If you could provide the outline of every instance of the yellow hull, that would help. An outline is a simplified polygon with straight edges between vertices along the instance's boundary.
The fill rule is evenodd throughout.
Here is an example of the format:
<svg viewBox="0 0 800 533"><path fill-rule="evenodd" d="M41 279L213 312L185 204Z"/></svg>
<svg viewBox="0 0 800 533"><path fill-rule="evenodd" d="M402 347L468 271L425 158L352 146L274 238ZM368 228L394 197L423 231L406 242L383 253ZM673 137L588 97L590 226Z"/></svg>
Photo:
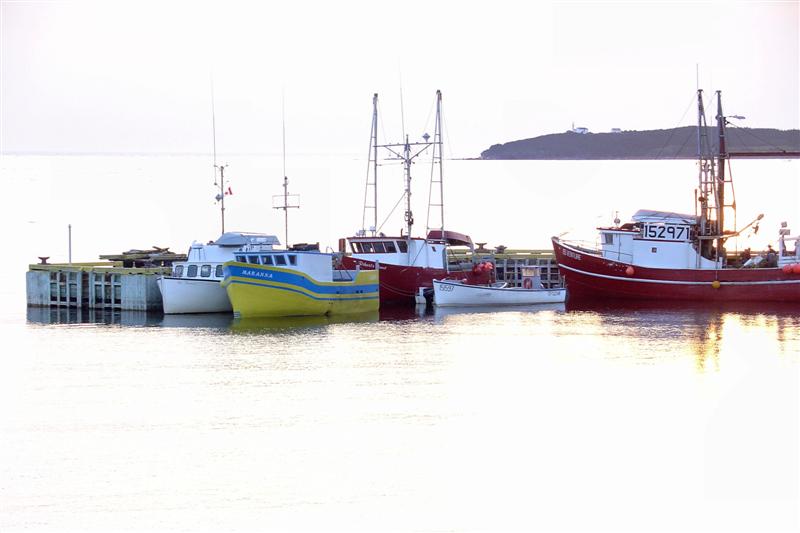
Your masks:
<svg viewBox="0 0 800 533"><path fill-rule="evenodd" d="M357 272L354 281L328 282L318 281L301 271L277 267L234 262L226 263L226 276L222 284L226 290L236 316L244 318L257 317L277 317L325 315L363 313L378 310L378 270L368 270Z"/></svg>

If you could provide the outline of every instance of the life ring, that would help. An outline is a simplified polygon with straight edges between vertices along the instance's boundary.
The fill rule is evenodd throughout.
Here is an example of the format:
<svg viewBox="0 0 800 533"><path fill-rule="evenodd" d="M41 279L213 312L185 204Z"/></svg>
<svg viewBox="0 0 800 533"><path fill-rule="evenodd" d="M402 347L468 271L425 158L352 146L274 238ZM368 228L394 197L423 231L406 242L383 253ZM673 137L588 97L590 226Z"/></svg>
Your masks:
<svg viewBox="0 0 800 533"><path fill-rule="evenodd" d="M523 279L523 288L528 289L532 289L533 287L533 283L531 278L527 278Z"/></svg>

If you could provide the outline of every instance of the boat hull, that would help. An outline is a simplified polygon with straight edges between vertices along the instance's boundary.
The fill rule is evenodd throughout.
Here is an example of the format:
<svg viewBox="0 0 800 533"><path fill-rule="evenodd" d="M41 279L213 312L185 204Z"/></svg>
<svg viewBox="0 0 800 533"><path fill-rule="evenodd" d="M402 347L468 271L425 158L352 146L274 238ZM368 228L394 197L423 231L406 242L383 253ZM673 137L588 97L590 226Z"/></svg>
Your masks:
<svg viewBox="0 0 800 533"><path fill-rule="evenodd" d="M432 283L434 287L434 304L439 307L486 306L514 306L556 303L561 303L566 300L566 289L533 289L497 287L473 285L468 285L456 282L436 280Z"/></svg>
<svg viewBox="0 0 800 533"><path fill-rule="evenodd" d="M261 317L310 316L362 313L378 310L379 304L378 293L378 281L379 273L375 271L365 271L357 272L352 281L319 281L304 272L284 268L235 262L227 262L224 267L225 276L222 284L227 291L235 316L244 318Z"/></svg>
<svg viewBox="0 0 800 533"><path fill-rule="evenodd" d="M397 265L379 262L380 278L380 305L414 305L420 288L433 289L433 279L464 279L471 283L487 283L489 275L485 273L476 276L471 271L463 272L451 272L438 268ZM374 270L376 262L372 261L345 256L342 260L342 267L348 269Z"/></svg>
<svg viewBox="0 0 800 533"><path fill-rule="evenodd" d="M780 268L672 269L642 267L608 259L571 246L553 237L553 246L560 273L564 277L569 299L618 299L659 301L767 301L800 303L800 275L786 273Z"/></svg>
<svg viewBox="0 0 800 533"><path fill-rule="evenodd" d="M232 307L226 291L221 285L219 279L197 279L177 278L166 276L161 276L156 280L162 296L163 312L167 314L216 313L232 312Z"/></svg>

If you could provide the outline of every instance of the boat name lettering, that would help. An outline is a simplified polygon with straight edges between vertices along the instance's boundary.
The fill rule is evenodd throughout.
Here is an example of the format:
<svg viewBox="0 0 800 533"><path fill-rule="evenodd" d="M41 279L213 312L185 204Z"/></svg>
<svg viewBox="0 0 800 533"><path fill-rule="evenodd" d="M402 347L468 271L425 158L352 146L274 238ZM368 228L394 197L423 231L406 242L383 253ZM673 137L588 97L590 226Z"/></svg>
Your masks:
<svg viewBox="0 0 800 533"><path fill-rule="evenodd" d="M577 253L567 249L564 249L563 252L565 256L572 258L576 260L581 260L581 255Z"/></svg>
<svg viewBox="0 0 800 533"><path fill-rule="evenodd" d="M272 279L272 273L268 272L261 271L249 269L247 270L243 270L242 273L243 276L262 278L268 279Z"/></svg>
<svg viewBox="0 0 800 533"><path fill-rule="evenodd" d="M375 263L367 261L358 260L357 259L356 264L361 267L367 267L370 269L374 269L375 267ZM386 265L380 264L379 268L380 270L384 270L388 267L384 266Z"/></svg>
<svg viewBox="0 0 800 533"><path fill-rule="evenodd" d="M664 240L681 240L686 241L690 240L691 232L691 226L686 225L664 224L646 224L643 229L642 236L647 239Z"/></svg>

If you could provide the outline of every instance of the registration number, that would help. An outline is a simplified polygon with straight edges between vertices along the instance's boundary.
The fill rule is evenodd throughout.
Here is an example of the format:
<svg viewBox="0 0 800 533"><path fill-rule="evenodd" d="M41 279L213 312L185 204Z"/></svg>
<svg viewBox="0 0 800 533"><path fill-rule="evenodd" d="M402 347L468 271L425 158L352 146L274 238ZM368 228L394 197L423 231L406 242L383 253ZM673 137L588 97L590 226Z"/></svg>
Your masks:
<svg viewBox="0 0 800 533"><path fill-rule="evenodd" d="M684 225L677 225L670 224L666 225L645 225L643 232L643 237L647 239L656 240L670 240L689 241L691 236L690 226Z"/></svg>

